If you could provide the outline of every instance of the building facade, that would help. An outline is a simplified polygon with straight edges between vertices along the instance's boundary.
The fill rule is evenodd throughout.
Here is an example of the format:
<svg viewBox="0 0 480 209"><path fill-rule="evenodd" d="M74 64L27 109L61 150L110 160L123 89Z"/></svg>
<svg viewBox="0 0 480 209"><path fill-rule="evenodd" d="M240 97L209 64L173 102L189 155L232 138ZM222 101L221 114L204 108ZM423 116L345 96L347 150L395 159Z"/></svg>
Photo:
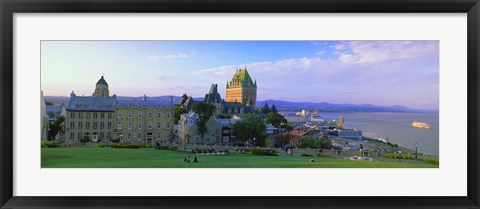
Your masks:
<svg viewBox="0 0 480 209"><path fill-rule="evenodd" d="M175 136L173 132L174 128L174 112L172 100L168 101L149 100L145 95L142 100L117 100L115 107L115 118L114 122L115 126L115 141L119 141L123 143L143 143L164 142L171 141Z"/></svg>
<svg viewBox="0 0 480 209"><path fill-rule="evenodd" d="M173 129L174 122L172 98L168 101L161 101L149 99L145 96L140 100L123 100L117 99L116 95L109 96L108 84L102 76L96 85L95 91L92 96L78 96L72 91L66 110L65 131L65 143L78 143L80 139L88 136L92 142L102 142L107 143L111 142L132 143L151 143L161 141L166 141L172 137L171 133Z"/></svg>
<svg viewBox="0 0 480 209"><path fill-rule="evenodd" d="M231 129L230 127L231 123L231 119L220 119L213 116L206 122L207 131L204 135L203 140L200 134L196 125L199 119L197 114L193 113L181 114L181 116L178 125L178 142L182 144L227 144L231 142Z"/></svg>
<svg viewBox="0 0 480 209"><path fill-rule="evenodd" d="M245 106L252 106L254 109L256 105L257 91L257 86L256 82L257 81L253 82L246 68L242 69L237 69L231 81L227 82L226 89L226 102L238 102Z"/></svg>
<svg viewBox="0 0 480 209"><path fill-rule="evenodd" d="M112 139L114 118L113 120L115 97L98 97L94 95L90 96L77 96L73 91L70 96L69 104L67 106L66 111L67 111L65 123L65 137L67 143L77 143L81 139L88 136L93 142L108 141Z"/></svg>

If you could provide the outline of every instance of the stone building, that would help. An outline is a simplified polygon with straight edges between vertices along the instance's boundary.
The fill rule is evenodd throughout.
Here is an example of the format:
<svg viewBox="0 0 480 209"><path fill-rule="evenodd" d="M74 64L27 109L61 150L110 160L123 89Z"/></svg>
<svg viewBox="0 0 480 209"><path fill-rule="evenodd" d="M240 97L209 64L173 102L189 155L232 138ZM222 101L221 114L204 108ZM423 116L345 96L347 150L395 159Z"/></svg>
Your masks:
<svg viewBox="0 0 480 209"><path fill-rule="evenodd" d="M207 131L202 139L197 127L197 123L199 119L198 115L194 113L185 113L187 114L182 114L178 124L178 135L179 143L184 144L227 144L231 142L231 129L230 127L231 123L231 119L220 119L213 116L207 121Z"/></svg>
<svg viewBox="0 0 480 209"><path fill-rule="evenodd" d="M226 102L238 102L245 106L252 106L254 109L256 105L257 93L257 86L256 82L257 81L253 82L246 68L242 69L237 69L231 81L227 82L226 89Z"/></svg>
<svg viewBox="0 0 480 209"><path fill-rule="evenodd" d="M115 141L119 141L123 143L142 143L165 142L171 139L174 135L173 131L174 127L174 113L172 100L168 101L162 101L150 99L144 96L142 100L117 100L115 107L115 117L114 121Z"/></svg>
<svg viewBox="0 0 480 209"><path fill-rule="evenodd" d="M90 96L78 96L72 91L66 110L65 131L66 143L78 143L83 137L88 136L94 142L104 142L108 143L111 141L125 143L152 143L156 141L165 141L170 139L174 124L173 107L172 98L168 101L161 101L149 99L145 96L140 100L118 100L116 95L110 96L109 93L108 84L102 76L96 85L94 93Z"/></svg>

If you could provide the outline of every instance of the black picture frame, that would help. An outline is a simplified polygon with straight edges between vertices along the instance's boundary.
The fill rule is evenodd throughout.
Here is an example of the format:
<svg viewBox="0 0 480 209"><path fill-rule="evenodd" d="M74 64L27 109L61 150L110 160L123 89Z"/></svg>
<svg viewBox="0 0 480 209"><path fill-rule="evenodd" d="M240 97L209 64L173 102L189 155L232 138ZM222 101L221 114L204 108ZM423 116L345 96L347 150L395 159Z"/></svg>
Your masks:
<svg viewBox="0 0 480 209"><path fill-rule="evenodd" d="M144 0L140 1L130 0L59 0L0 0L1 18L1 56L0 115L1 119L0 132L0 153L1 157L0 172L0 205L4 208L462 208L479 208L479 155L480 147L478 142L480 129L478 123L479 114L478 107L479 81L479 62L480 58L479 35L480 5L478 0L335 0L227 0ZM199 13L203 12L222 13L278 13L282 12L309 13L467 13L468 39L468 170L468 195L464 197L362 197L358 196L354 197L112 197L29 197L13 196L13 122L13 95L13 13L116 13L154 13L158 12L171 13ZM440 181L438 187L443 186Z"/></svg>

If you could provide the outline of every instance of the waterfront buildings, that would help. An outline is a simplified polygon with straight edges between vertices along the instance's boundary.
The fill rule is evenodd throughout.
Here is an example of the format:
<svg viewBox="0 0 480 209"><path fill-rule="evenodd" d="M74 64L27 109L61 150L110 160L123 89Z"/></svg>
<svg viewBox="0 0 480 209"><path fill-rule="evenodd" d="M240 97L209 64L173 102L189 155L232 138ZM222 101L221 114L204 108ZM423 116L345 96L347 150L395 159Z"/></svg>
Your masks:
<svg viewBox="0 0 480 209"><path fill-rule="evenodd" d="M355 129L339 129L338 131L337 129L338 135L338 137L346 139L355 140L362 140L363 135L361 130Z"/></svg>

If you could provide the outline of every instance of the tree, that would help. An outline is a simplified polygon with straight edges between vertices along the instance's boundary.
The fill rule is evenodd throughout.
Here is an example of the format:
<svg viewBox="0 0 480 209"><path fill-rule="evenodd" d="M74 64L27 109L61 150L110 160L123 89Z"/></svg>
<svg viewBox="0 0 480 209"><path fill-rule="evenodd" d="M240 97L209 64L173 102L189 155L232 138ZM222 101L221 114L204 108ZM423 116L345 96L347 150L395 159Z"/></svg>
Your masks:
<svg viewBox="0 0 480 209"><path fill-rule="evenodd" d="M63 134L64 133L63 124L65 120L65 117L63 116L58 116L55 121L49 126L48 135L48 140L54 140L56 135L60 133L61 134Z"/></svg>
<svg viewBox="0 0 480 209"><path fill-rule="evenodd" d="M331 139L330 141L327 136L325 136L321 139L318 139L312 136L304 136L296 143L297 147L302 148L307 148L316 149L320 148L325 149L331 149L332 147Z"/></svg>
<svg viewBox="0 0 480 209"><path fill-rule="evenodd" d="M300 148L306 148L317 149L321 147L321 143L320 140L315 138L316 137L310 136L302 136L300 140L297 142L296 146Z"/></svg>
<svg viewBox="0 0 480 209"><path fill-rule="evenodd" d="M288 132L292 130L293 130L293 126L292 124L287 122L288 123L284 123L279 126L282 130Z"/></svg>
<svg viewBox="0 0 480 209"><path fill-rule="evenodd" d="M281 147L286 144L289 144L290 143L290 139L288 135L289 134L282 133L284 134L279 134L275 135L275 147Z"/></svg>
<svg viewBox="0 0 480 209"><path fill-rule="evenodd" d="M287 121L284 116L279 114L273 113L268 113L266 121L268 122L266 123L271 123L274 127L279 128L282 123L287 123Z"/></svg>
<svg viewBox="0 0 480 209"><path fill-rule="evenodd" d="M53 102L45 100L45 104L51 106L55 105L54 104Z"/></svg>
<svg viewBox="0 0 480 209"><path fill-rule="evenodd" d="M199 115L199 119L197 122L197 128L200 133L202 141L204 141L204 137L208 127L207 126L207 122L213 114L215 110L215 106L207 103L202 102L198 102L193 104L192 111Z"/></svg>
<svg viewBox="0 0 480 209"><path fill-rule="evenodd" d="M256 145L261 146L265 146L266 132L266 126L262 118L255 114L245 114L240 121L236 122L233 126L233 132L236 137L237 141L242 142L246 142L255 139Z"/></svg>
<svg viewBox="0 0 480 209"><path fill-rule="evenodd" d="M180 121L180 116L183 114L187 113L187 109L185 107L181 106L175 106L174 111L174 124L178 124L179 119Z"/></svg>
<svg viewBox="0 0 480 209"><path fill-rule="evenodd" d="M273 104L270 110L272 114L273 113L278 114L278 112L274 104Z"/></svg>
<svg viewBox="0 0 480 209"><path fill-rule="evenodd" d="M267 102L266 101L264 105L261 109L261 113L265 115L263 117L269 113L270 111L270 109Z"/></svg>
<svg viewBox="0 0 480 209"><path fill-rule="evenodd" d="M329 136L324 135L320 141L322 142L320 142L321 144L321 148L326 149L331 149L333 146L331 140L327 137Z"/></svg>
<svg viewBox="0 0 480 209"><path fill-rule="evenodd" d="M84 147L86 144L86 142L90 142L91 140L90 141L90 136L86 135L82 138L78 140L83 143Z"/></svg>

